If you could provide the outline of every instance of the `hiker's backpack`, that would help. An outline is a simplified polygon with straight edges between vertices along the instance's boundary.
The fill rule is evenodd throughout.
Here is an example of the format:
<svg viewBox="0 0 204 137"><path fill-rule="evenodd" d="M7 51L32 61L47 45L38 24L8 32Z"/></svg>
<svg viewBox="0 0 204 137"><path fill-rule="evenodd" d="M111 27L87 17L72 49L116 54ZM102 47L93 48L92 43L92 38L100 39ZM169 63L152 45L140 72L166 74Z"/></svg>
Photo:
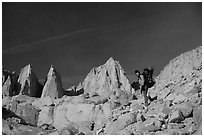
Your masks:
<svg viewBox="0 0 204 137"><path fill-rule="evenodd" d="M153 71L148 69L144 69L144 72L142 74L144 77L144 83L149 87L147 88L151 88L155 83L155 79L154 81L152 74L153 76Z"/></svg>

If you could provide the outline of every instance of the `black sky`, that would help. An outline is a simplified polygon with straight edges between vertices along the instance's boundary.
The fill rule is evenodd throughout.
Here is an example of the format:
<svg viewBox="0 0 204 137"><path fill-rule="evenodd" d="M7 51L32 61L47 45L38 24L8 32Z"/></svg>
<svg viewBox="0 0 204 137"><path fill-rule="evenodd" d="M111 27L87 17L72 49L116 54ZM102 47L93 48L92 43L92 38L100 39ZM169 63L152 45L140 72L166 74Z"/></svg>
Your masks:
<svg viewBox="0 0 204 137"><path fill-rule="evenodd" d="M64 87L69 87L77 83L82 80L92 68L105 63L108 58L112 57L116 60L118 60L128 75L134 75L134 70L143 68L151 65L155 66L156 76L170 60L184 52L191 50L201 45L202 41L202 3L195 2L193 3L171 3L167 2L161 3L147 3L136 2L132 3L128 2L118 3L73 3L69 2L63 3L62 2L56 3L24 3L20 2L16 3L4 3L2 5L2 64L9 70L19 72L21 68L27 64L31 64L39 79L44 80L52 63L60 73L64 82Z"/></svg>

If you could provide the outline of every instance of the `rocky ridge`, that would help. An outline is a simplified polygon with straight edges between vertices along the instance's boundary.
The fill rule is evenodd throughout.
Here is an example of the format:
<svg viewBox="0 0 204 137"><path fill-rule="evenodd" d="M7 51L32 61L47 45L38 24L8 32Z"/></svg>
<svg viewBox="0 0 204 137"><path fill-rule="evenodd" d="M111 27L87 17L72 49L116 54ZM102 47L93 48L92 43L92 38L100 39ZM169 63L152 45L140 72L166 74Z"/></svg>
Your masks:
<svg viewBox="0 0 204 137"><path fill-rule="evenodd" d="M150 104L147 108L143 105L144 100L141 94L136 94L139 91L134 91L125 75L124 71L118 62L111 58L103 65L92 69L83 82L76 87L75 86L66 91L62 87L61 79L59 74L52 65L45 81L44 87L40 91L35 90L38 82L36 77L30 65L21 70L20 76L16 78L19 81L11 80L11 73L3 70L3 80L2 119L2 134L27 134L50 135L107 135L142 135L146 134L151 135L159 135L164 134L169 135L186 134L202 134L202 64L202 47L198 47L192 51L182 54L171 61L164 69L156 79L156 83L149 91L149 96ZM20 89L16 88L12 88L12 84L16 85L21 84ZM42 93L39 97L38 93ZM136 98L132 98L135 94ZM14 92L15 90L20 92Z"/></svg>

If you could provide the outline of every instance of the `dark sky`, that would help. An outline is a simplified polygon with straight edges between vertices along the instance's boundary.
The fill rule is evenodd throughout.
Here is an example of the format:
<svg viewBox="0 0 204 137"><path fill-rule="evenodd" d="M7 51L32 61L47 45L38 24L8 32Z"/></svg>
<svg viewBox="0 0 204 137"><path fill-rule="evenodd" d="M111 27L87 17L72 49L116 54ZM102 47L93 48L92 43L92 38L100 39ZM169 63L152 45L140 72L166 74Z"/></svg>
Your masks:
<svg viewBox="0 0 204 137"><path fill-rule="evenodd" d="M168 64L170 60L184 52L191 50L201 45L202 41L202 4L197 2L195 3L170 3L166 2L162 3L143 3L139 2L129 3L131 2L123 3L73 3L69 2L65 3L21 3L23 2L13 3L2 3L2 63L5 68L11 71L15 71L19 72L21 68L30 63L40 80L44 80L52 63L60 73L64 82L64 87L68 88L82 80L89 72L94 67L104 64L109 57L113 57L114 59L119 61L123 68L131 80L135 69L142 69L151 65L155 66L155 75L158 75L164 66Z"/></svg>

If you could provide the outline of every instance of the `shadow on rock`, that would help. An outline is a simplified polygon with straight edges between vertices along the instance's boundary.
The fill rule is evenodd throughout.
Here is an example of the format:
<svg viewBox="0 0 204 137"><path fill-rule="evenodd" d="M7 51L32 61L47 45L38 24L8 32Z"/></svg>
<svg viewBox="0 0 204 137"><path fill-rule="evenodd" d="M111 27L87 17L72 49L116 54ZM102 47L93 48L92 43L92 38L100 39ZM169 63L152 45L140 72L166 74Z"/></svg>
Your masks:
<svg viewBox="0 0 204 137"><path fill-rule="evenodd" d="M83 88L79 90L77 90L77 91L73 89L71 90L67 90L65 91L65 95L70 96L78 96L84 93L84 89Z"/></svg>
<svg viewBox="0 0 204 137"><path fill-rule="evenodd" d="M3 107L2 108L2 119L5 120L6 120L10 118L15 118L19 120L19 123L24 124L31 125L28 123L20 117L18 116L13 112Z"/></svg>

